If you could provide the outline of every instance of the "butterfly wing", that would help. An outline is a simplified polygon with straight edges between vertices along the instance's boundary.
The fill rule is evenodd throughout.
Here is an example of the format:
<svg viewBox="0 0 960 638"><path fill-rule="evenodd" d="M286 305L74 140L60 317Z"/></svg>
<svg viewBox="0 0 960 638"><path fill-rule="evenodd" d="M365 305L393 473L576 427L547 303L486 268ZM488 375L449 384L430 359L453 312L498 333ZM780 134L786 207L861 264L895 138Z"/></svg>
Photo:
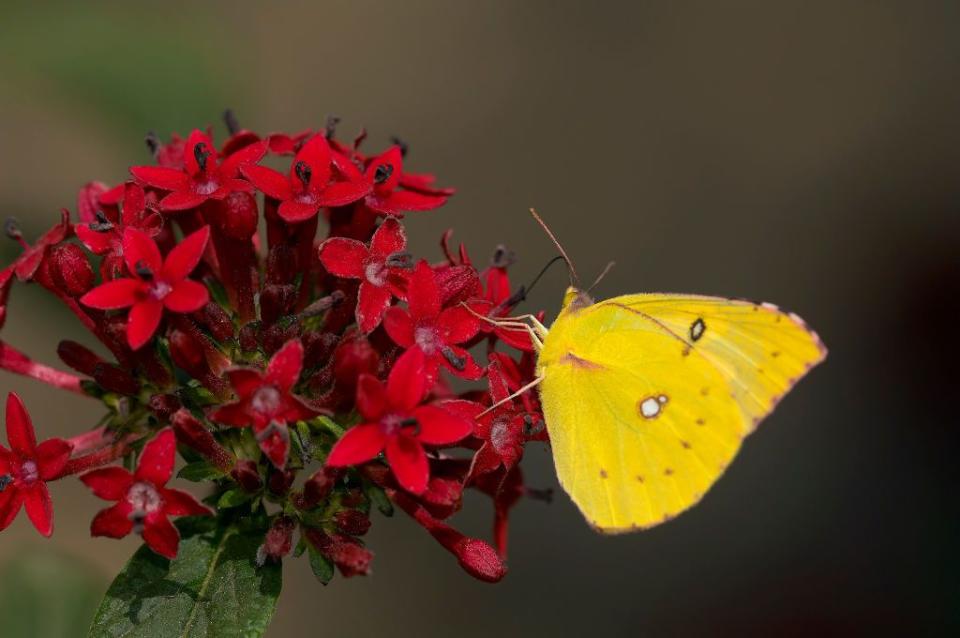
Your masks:
<svg viewBox="0 0 960 638"><path fill-rule="evenodd" d="M797 316L782 312L774 306L720 298L679 295L642 294L619 297L580 308L566 307L549 331L539 361L544 380L540 388L559 481L593 526L604 532L621 532L653 526L669 519L695 504L730 464L744 438L806 372L826 355L822 344Z"/></svg>

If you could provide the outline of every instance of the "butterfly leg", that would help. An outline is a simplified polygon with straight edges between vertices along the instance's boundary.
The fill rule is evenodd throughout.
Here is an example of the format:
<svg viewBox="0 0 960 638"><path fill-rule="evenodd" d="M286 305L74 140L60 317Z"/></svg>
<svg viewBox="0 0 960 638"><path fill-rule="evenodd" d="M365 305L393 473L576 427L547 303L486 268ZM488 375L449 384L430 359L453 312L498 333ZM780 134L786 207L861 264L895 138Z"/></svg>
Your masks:
<svg viewBox="0 0 960 638"><path fill-rule="evenodd" d="M544 378L543 376L539 376L507 397L493 404L476 416L482 416L502 405L513 400L515 398L535 387L542 382Z"/></svg>
<svg viewBox="0 0 960 638"><path fill-rule="evenodd" d="M534 323L534 327L521 321L512 321L516 318L499 318L495 319L479 314L471 308L465 303L460 304L476 317L494 326L503 328L526 331L530 336L535 349L539 352L543 346L543 337L545 337L548 331L546 327L531 315L524 315L519 318L529 318Z"/></svg>

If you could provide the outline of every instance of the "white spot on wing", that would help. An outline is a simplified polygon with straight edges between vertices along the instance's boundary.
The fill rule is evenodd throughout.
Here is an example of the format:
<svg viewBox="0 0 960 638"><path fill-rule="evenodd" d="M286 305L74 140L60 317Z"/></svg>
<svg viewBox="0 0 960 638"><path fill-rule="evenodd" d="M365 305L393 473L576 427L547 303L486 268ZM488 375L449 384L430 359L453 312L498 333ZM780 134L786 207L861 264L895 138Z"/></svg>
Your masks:
<svg viewBox="0 0 960 638"><path fill-rule="evenodd" d="M657 396L651 396L644 399L639 403L639 409L640 413L644 418L651 419L660 415L662 408L668 401L668 397L662 394Z"/></svg>

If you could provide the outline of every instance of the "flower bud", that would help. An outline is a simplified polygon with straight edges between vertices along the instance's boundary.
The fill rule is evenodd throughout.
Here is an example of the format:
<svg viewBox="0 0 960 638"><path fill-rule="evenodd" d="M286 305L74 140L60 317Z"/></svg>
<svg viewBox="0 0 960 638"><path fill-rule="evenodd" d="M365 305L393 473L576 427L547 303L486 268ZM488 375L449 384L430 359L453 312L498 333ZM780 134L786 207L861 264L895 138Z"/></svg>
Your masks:
<svg viewBox="0 0 960 638"><path fill-rule="evenodd" d="M252 194L236 190L226 197L222 205L215 207L221 212L211 222L226 236L235 240L250 240L257 231L259 218L256 200Z"/></svg>
<svg viewBox="0 0 960 638"><path fill-rule="evenodd" d="M191 448L205 458L212 464L222 471L226 472L231 470L235 463L235 457L219 444L210 431L185 409L181 409L172 416L171 422L178 442Z"/></svg>
<svg viewBox="0 0 960 638"><path fill-rule="evenodd" d="M282 496L287 493L294 480L296 475L295 471L289 469L281 470L274 469L270 473L268 479L268 487L270 492L278 496Z"/></svg>
<svg viewBox="0 0 960 638"><path fill-rule="evenodd" d="M195 378L202 378L209 374L209 367L201 344L189 334L180 330L172 330L169 337L170 353L174 363Z"/></svg>
<svg viewBox="0 0 960 638"><path fill-rule="evenodd" d="M367 533L371 525L371 522L368 516L357 510L349 509L338 511L334 516L334 521L338 529L342 532L351 536L361 536Z"/></svg>
<svg viewBox="0 0 960 638"><path fill-rule="evenodd" d="M471 265L456 265L442 268L435 270L436 281L442 306L451 306L471 298L482 296L482 285L476 270Z"/></svg>
<svg viewBox="0 0 960 638"><path fill-rule="evenodd" d="M267 560L276 562L289 554L292 548L292 537L295 526L294 520L286 516L279 516L273 523L257 553L257 563L262 566Z"/></svg>
<svg viewBox="0 0 960 638"><path fill-rule="evenodd" d="M69 295L75 297L83 295L92 288L94 281L94 273L86 254L78 245L72 243L59 245L51 251L51 264L50 271L55 284L64 292Z"/></svg>
<svg viewBox="0 0 960 638"><path fill-rule="evenodd" d="M264 325L269 326L274 324L280 317L291 314L296 298L296 288L292 285L273 285L272 284L264 287L260 297L261 319Z"/></svg>
<svg viewBox="0 0 960 638"><path fill-rule="evenodd" d="M238 341L242 351L245 352L253 352L257 350L259 346L258 329L258 324L250 323L243 326L240 330L238 336Z"/></svg>
<svg viewBox="0 0 960 638"><path fill-rule="evenodd" d="M307 510L312 509L320 502L328 497L336 482L342 474L342 469L325 467L318 470L305 481L302 494L297 505L298 509Z"/></svg>
<svg viewBox="0 0 960 638"><path fill-rule="evenodd" d="M147 407L160 421L168 421L176 411L183 407L180 401L175 395L169 394L155 394L150 397Z"/></svg>
<svg viewBox="0 0 960 638"><path fill-rule="evenodd" d="M134 395L138 393L140 389L140 383L126 371L119 367L108 363L101 363L96 366L92 375L95 381L103 388L108 391L128 395Z"/></svg>
<svg viewBox="0 0 960 638"><path fill-rule="evenodd" d="M334 535L327 535L323 531L315 529L304 529L303 533L311 544L323 555L332 561L337 566L344 577L349 577L368 574L373 556L371 552L356 541L346 536Z"/></svg>
<svg viewBox="0 0 960 638"><path fill-rule="evenodd" d="M211 301L198 311L193 314L193 317L211 333L213 337L219 341L224 341L233 337L234 333L234 325L229 315L218 303Z"/></svg>
<svg viewBox="0 0 960 638"><path fill-rule="evenodd" d="M99 356L84 346L74 341L68 340L64 340L59 343L57 350L58 355L63 362L71 368L85 375L93 376L95 370L98 365L106 363Z"/></svg>
<svg viewBox="0 0 960 638"><path fill-rule="evenodd" d="M238 459L230 473L231 476L246 492L251 493L258 491L263 485L256 463L249 459Z"/></svg>

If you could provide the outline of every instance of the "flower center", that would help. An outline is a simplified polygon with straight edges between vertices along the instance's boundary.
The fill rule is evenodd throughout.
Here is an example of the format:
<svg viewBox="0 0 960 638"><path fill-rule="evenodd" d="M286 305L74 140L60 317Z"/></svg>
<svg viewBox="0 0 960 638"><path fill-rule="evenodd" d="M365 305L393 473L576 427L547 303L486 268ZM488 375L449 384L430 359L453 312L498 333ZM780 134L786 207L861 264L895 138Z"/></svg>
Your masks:
<svg viewBox="0 0 960 638"><path fill-rule="evenodd" d="M276 412L279 406L281 396L279 390L273 386L263 386L254 393L251 402L251 406L253 410L262 415L270 415Z"/></svg>
<svg viewBox="0 0 960 638"><path fill-rule="evenodd" d="M415 329L414 338L415 342L426 355L431 355L435 353L441 344L437 330L432 326L419 326Z"/></svg>
<svg viewBox="0 0 960 638"><path fill-rule="evenodd" d="M209 195L215 192L219 187L219 182L213 178L195 182L194 189L195 193L199 195Z"/></svg>
<svg viewBox="0 0 960 638"><path fill-rule="evenodd" d="M132 520L138 519L162 509L163 501L160 495L154 486L145 482L138 482L131 486L126 497L127 502L131 505L132 509L130 516Z"/></svg>
<svg viewBox="0 0 960 638"><path fill-rule="evenodd" d="M35 482L39 477L38 467L34 461L25 461L20 468L20 479L24 484L29 485Z"/></svg>
<svg viewBox="0 0 960 638"><path fill-rule="evenodd" d="M151 297L156 300L159 301L165 298L172 290L172 286L166 282L161 280L155 280L150 285L148 290Z"/></svg>
<svg viewBox="0 0 960 638"><path fill-rule="evenodd" d="M391 436L399 433L405 427L413 427L416 434L419 432L419 425L415 418L401 414L392 413L386 415L381 419L380 423L383 430L386 435Z"/></svg>
<svg viewBox="0 0 960 638"><path fill-rule="evenodd" d="M365 273L366 279L375 286L382 287L386 282L386 277L387 273L384 262L372 261L365 266Z"/></svg>

